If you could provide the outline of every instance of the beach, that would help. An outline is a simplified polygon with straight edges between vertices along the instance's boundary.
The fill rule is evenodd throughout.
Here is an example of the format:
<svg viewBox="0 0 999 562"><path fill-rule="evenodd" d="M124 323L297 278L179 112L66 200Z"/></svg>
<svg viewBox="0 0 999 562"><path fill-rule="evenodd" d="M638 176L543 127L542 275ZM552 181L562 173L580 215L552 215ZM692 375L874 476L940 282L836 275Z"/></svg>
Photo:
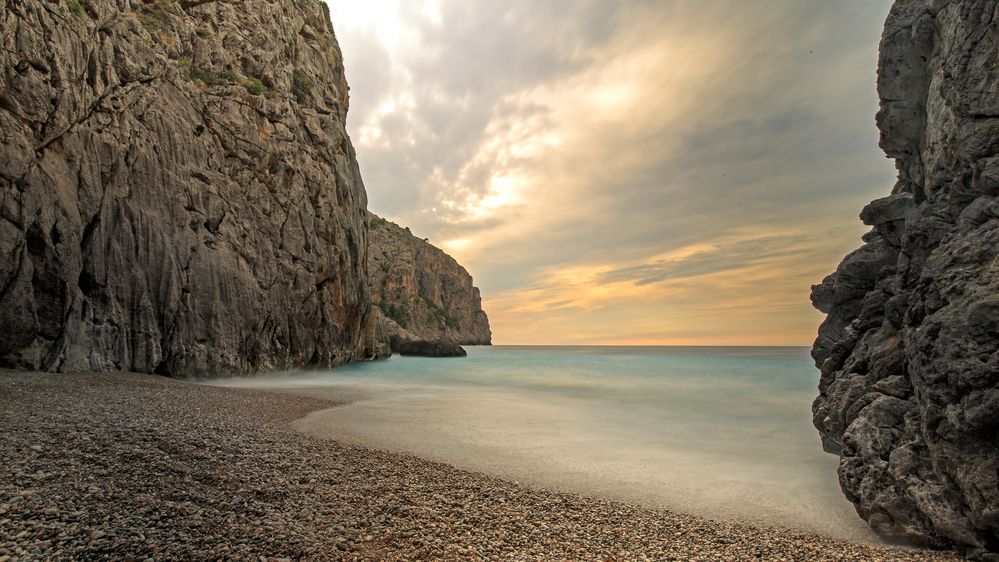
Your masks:
<svg viewBox="0 0 999 562"><path fill-rule="evenodd" d="M296 431L375 449L399 452L543 489L554 489L727 521L749 521L815 533L855 543L880 543L840 490L837 478L838 457L823 452L811 420L810 405L816 384L807 348L669 347L586 347L472 346L460 362L397 355L385 361L355 363L344 367L208 380L207 384L296 393L307 397L350 402L339 407L312 412L292 424Z"/></svg>
<svg viewBox="0 0 999 562"><path fill-rule="evenodd" d="M298 433L290 425L310 412L337 406L334 402L281 393L203 386L152 375L122 374L67 375L0 371L0 528L0 560L74 559L79 560L255 559L362 560L387 559L498 560L739 560L957 560L951 553L888 546L862 545L774 526L714 521L690 515L523 485L407 455L385 452Z"/></svg>

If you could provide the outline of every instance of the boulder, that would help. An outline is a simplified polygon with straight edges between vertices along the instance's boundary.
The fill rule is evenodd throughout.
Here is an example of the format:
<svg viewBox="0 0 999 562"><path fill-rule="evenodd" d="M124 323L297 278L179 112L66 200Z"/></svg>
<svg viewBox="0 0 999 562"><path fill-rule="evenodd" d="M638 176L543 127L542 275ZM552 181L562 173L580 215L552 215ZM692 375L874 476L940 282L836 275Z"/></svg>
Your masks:
<svg viewBox="0 0 999 562"><path fill-rule="evenodd" d="M999 200L999 35L994 31L999 4L996 0L898 0L890 10L881 44L878 77L881 108L877 117L883 150L896 164L899 178L890 195L867 206L860 218L874 229L864 237L865 245L846 257L834 273L812 289L813 304L827 315L811 353L822 374L812 416L826 450L840 455L839 478L842 489L864 519L881 535L937 547L958 546L979 559L999 559Z"/></svg>

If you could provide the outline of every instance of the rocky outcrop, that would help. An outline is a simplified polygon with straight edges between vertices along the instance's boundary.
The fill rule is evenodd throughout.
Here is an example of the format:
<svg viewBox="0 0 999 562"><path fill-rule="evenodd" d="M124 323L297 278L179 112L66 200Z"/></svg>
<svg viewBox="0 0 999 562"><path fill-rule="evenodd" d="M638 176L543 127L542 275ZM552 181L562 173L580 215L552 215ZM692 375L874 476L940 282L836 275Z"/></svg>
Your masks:
<svg viewBox="0 0 999 562"><path fill-rule="evenodd" d="M827 450L840 455L840 485L859 513L878 533L935 546L961 545L978 557L997 559L999 550L999 32L999 3L995 0L898 0L890 12L882 40L878 79L881 108L877 118L883 150L896 162L899 178L891 194L866 206L860 218L873 228L864 238L865 245L846 257L836 271L812 290L814 306L828 314L811 353L821 370L820 394L813 406L814 420Z"/></svg>
<svg viewBox="0 0 999 562"><path fill-rule="evenodd" d="M80 0L0 0L0 137L0 365L55 371L128 370L176 375L231 374L301 366L338 364L362 355L369 302L365 268L366 199L352 147L344 127L348 92L341 56L324 3L318 0Z"/></svg>
<svg viewBox="0 0 999 562"><path fill-rule="evenodd" d="M369 254L368 269L373 301L385 315L384 324L395 351L417 354L442 355L465 355L458 345L487 345L491 343L491 334L487 316L481 306L480 294L468 272L451 257L425 240L413 236L408 229L371 214L369 222ZM403 348L399 342L409 342Z"/></svg>
<svg viewBox="0 0 999 562"><path fill-rule="evenodd" d="M466 351L459 345L452 342L442 341L433 341L418 339L392 339L392 350L402 355L422 356L431 357L463 357L467 355Z"/></svg>

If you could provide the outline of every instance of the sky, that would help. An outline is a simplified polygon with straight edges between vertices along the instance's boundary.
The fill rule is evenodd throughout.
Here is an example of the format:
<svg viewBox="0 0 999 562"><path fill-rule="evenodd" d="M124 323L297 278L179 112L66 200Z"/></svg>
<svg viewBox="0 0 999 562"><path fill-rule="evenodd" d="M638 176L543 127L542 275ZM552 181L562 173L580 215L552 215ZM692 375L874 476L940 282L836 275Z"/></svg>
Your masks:
<svg viewBox="0 0 999 562"><path fill-rule="evenodd" d="M351 88L348 126L373 212L409 228L455 257L475 277L497 344L715 345L810 345L823 316L811 308L808 293L854 247L866 229L856 216L868 201L888 194L895 180L894 166L877 147L875 78L878 40L891 0L631 0L328 0Z"/></svg>

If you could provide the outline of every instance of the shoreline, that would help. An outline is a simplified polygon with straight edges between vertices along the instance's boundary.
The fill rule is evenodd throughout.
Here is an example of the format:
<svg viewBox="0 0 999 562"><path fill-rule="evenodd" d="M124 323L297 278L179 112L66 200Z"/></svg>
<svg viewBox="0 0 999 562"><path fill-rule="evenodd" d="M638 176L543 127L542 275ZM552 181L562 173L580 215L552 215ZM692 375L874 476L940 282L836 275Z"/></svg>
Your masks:
<svg viewBox="0 0 999 562"><path fill-rule="evenodd" d="M676 512L524 485L405 454L382 451L300 433L292 428L294 420L344 402L306 397L296 393L221 387L129 373L71 375L0 371L0 454L11 461L0 467L0 559L97 558L130 556L133 560L213 557L365 560L370 559L657 559L960 560L956 553L854 543L775 526L712 520Z"/></svg>
<svg viewBox="0 0 999 562"><path fill-rule="evenodd" d="M337 405L311 412L291 423L291 427L306 435L338 441L345 444L406 455L513 482L531 489L563 492L598 499L614 501L646 509L680 513L724 523L742 524L817 535L854 544L874 546L892 546L877 535L856 515L851 504L839 495L834 498L848 505L851 526L845 527L830 508L823 526L810 512L794 520L777 506L761 507L774 500L762 488L755 499L732 493L726 505L719 505L715 493L710 498L703 494L706 484L700 484L701 493L673 486L671 492L661 492L662 481L649 476L640 489L635 489L633 477L618 478L614 470L581 467L521 450L511 450L508 443L467 441L465 435L441 433L440 428L430 427L421 428L418 436L403 427L390 438L378 431L373 436L364 429L368 424L386 424L374 410L387 408L382 401L396 392L385 395L386 390L347 385L327 386L270 386L266 383L247 386L237 383L236 388L250 388L334 401ZM676 467L665 466L666 471L675 471ZM464 420L458 418L450 421L457 423Z"/></svg>

